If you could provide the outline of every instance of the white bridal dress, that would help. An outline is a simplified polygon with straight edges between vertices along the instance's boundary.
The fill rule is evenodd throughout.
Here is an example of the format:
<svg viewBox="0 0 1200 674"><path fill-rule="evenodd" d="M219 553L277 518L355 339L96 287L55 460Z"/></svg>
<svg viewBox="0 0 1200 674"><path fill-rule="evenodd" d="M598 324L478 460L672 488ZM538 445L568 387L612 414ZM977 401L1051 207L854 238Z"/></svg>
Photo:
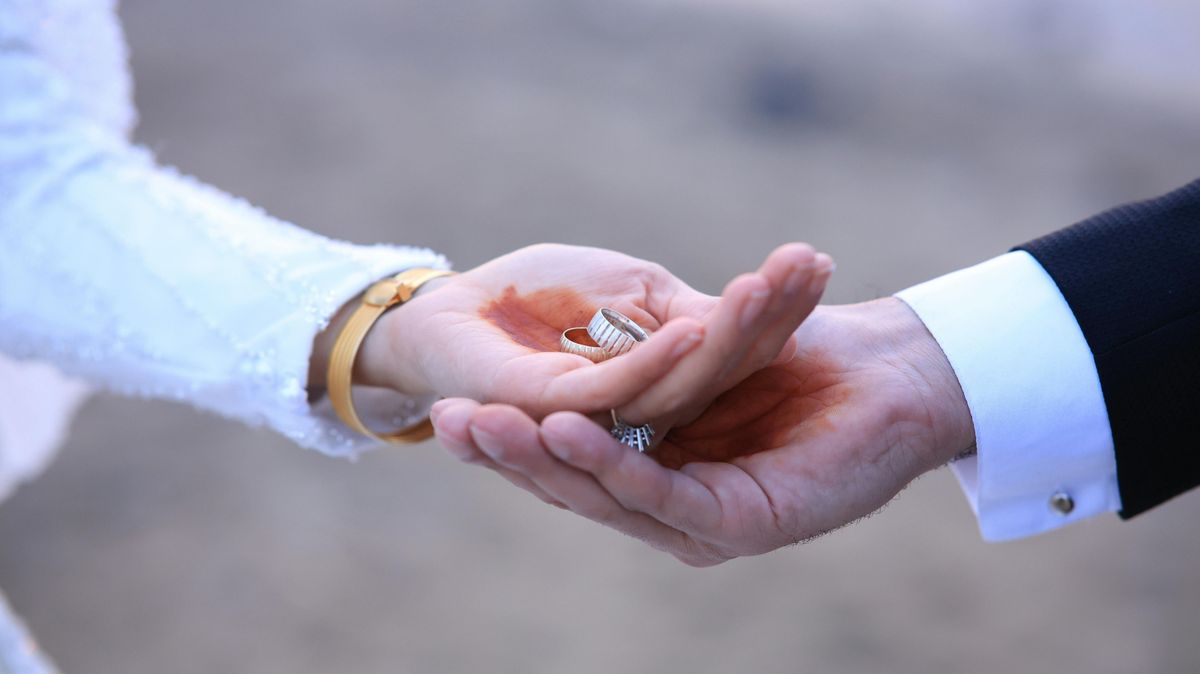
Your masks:
<svg viewBox="0 0 1200 674"><path fill-rule="evenodd" d="M411 266L445 267L445 260L428 250L387 246L356 246L323 238L273 218L246 203L155 163L153 156L128 140L135 119L125 45L113 0L0 0L0 498L39 471L60 441L75 408L93 385L131 395L176 399L250 423L268 425L298 443L334 455L351 455L361 442L332 417L308 405L306 379L313 337L337 309L375 279ZM0 597L0 672L54 672ZM397 401L396 417L417 411L418 401Z"/></svg>

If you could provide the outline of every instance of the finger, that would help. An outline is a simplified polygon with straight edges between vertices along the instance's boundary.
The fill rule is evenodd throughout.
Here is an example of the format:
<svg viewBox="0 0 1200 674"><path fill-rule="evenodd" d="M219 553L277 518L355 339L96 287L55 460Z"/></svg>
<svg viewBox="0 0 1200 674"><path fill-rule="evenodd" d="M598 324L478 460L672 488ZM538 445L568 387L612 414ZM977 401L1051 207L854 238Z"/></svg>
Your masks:
<svg viewBox="0 0 1200 674"><path fill-rule="evenodd" d="M678 365L619 408L622 418L634 424L676 415L696 399L711 399L710 388L735 358L740 359L739 352L747 348L750 335L742 330L742 315L753 315L765 307L770 298L770 285L766 278L754 272L737 277L727 285L721 300L705 320L705 340L680 361ZM615 361L637 353L639 347Z"/></svg>
<svg viewBox="0 0 1200 674"><path fill-rule="evenodd" d="M701 346L705 338L706 328L694 319L683 318L667 323L649 339L628 353L595 365L576 368L554 377L540 392L533 404L520 406L537 416L563 410L590 412L612 409L633 398L667 374L691 352Z"/></svg>
<svg viewBox="0 0 1200 674"><path fill-rule="evenodd" d="M656 287L649 290L650 304L661 308L663 321L685 316L704 320L715 310L722 300L720 296L708 295L697 291L683 284L676 284L669 289ZM812 260L816 253L810 245L802 243L788 243L780 246L769 254L757 271L765 276L772 285L780 287L784 286L793 266L801 265ZM770 305L773 312L778 310L778 300Z"/></svg>
<svg viewBox="0 0 1200 674"><path fill-rule="evenodd" d="M544 502L557 507L565 507L562 503L547 494L524 475L503 467L496 463L476 446L469 430L469 423L475 412L481 406L477 402L465 399L447 399L435 403L430 414L438 440L449 453L462 462L487 468L496 472L516 486L532 494Z"/></svg>
<svg viewBox="0 0 1200 674"><path fill-rule="evenodd" d="M474 446L469 434L468 424L473 412L480 406L476 401L459 398L449 398L435 402L430 411L430 420L434 427L436 437L447 451L462 462L475 465L487 465L491 460Z"/></svg>
<svg viewBox="0 0 1200 674"><path fill-rule="evenodd" d="M773 302L761 319L763 325L759 339L731 378L738 381L769 363L787 361L794 355L796 342L794 335L796 330L818 304L833 269L832 259L826 254L816 252L806 244L788 244L776 249L764 264L760 271L773 286Z"/></svg>
<svg viewBox="0 0 1200 674"><path fill-rule="evenodd" d="M785 341L784 345L766 366L771 366L785 364L792 360L795 356L798 350L798 341L793 334Z"/></svg>
<svg viewBox="0 0 1200 674"><path fill-rule="evenodd" d="M771 285L771 300L766 308L745 330L752 341L743 355L744 360L733 370L757 370L773 360L778 355L802 320L808 315L815 306L820 296L812 297L806 292L809 280L815 272L815 264L818 254L809 244L791 243L777 247L767 258L758 271ZM750 372L745 372L738 380Z"/></svg>
<svg viewBox="0 0 1200 674"><path fill-rule="evenodd" d="M575 513L644 541L655 547L678 555L688 554L692 546L684 534L642 513L628 510L609 494L589 475L563 463L547 452L541 440L538 424L517 409L506 405L489 405L480 409L471 422L471 433L477 445L497 463L526 477L552 497L562 502Z"/></svg>
<svg viewBox="0 0 1200 674"><path fill-rule="evenodd" d="M695 419L707 406L711 398L736 385L755 372L771 364L787 362L795 355L797 344L795 332L816 307L822 295L833 268L832 259L825 253L816 253L808 244L787 244L776 249L767 259L759 272L771 283L772 294L769 306L759 317L743 328L740 348L729 357L729 367L713 380L709 388L707 397L694 396L694 404L673 420L677 423L687 423Z"/></svg>
<svg viewBox="0 0 1200 674"><path fill-rule="evenodd" d="M788 244L775 250L756 274L745 275L732 281L706 320L708 328L704 344L653 388L620 409L622 417L634 423L645 420L688 421L705 408L712 398L774 361L785 362L795 354L796 343L793 333L818 303L832 260L805 244Z"/></svg>
<svg viewBox="0 0 1200 674"><path fill-rule="evenodd" d="M809 262L805 259L807 255L801 250L795 252L790 264L786 266L784 275L769 273L780 300L780 308L775 311L774 323L766 332L767 344L748 362L742 364L741 370L735 373L732 379L739 381L763 366L761 362L766 361L766 365L774 365L789 362L795 355L798 343L794 333L817 306L824 292L835 266L831 257L824 253L815 253ZM777 251L786 254L789 247L805 244L788 244ZM774 345L781 339L785 341L776 353Z"/></svg>
<svg viewBox="0 0 1200 674"><path fill-rule="evenodd" d="M648 456L621 445L600 428L581 415L570 413L558 413L545 418L541 428L541 438L550 452L562 462L590 475L619 503L629 510L644 513L672 528L699 539L711 539L721 526L723 517L723 505L714 491L688 474L663 467Z"/></svg>

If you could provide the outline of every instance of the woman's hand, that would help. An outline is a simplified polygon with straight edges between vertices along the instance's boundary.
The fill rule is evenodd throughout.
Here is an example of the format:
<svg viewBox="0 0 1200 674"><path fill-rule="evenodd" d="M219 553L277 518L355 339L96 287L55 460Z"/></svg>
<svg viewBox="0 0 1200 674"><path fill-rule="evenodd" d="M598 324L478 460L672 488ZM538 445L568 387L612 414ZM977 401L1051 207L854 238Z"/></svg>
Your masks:
<svg viewBox="0 0 1200 674"><path fill-rule="evenodd" d="M732 280L720 299L699 293L658 265L607 250L546 244L525 248L448 279L384 315L368 335L355 367L356 382L412 393L430 393L512 404L536 419L560 410L599 414L615 407L631 424L658 419L664 430L677 419L693 417L707 400L774 360L790 358L794 345L791 334L818 301L831 267L831 260L800 243L776 249L758 271ZM599 307L616 308L655 334L628 354L599 364L559 351L559 337L565 328L585 326Z"/></svg>
<svg viewBox="0 0 1200 674"><path fill-rule="evenodd" d="M643 455L612 440L604 430L577 413L553 414L538 424L513 407L447 399L434 406L434 424L442 444L462 459L487 465L544 500L644 540L692 565L710 565L738 556L759 554L815 536L876 511L919 474L945 463L974 444L972 420L952 368L922 323L901 301L891 298L859 305L825 308L814 313L799 331L796 358L761 369L716 399L693 424L675 429L653 455Z"/></svg>

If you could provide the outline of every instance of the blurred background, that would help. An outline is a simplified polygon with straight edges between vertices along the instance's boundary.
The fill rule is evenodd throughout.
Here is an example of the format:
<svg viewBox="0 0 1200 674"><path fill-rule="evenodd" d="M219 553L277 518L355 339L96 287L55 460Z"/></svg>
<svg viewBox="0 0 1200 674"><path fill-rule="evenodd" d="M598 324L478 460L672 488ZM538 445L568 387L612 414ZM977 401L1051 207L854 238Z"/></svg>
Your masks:
<svg viewBox="0 0 1200 674"><path fill-rule="evenodd" d="M1155 195L1200 176L1198 6L1186 2L1048 1L550 0L367 0L266 2L126 0L123 5L142 120L137 137L166 161L315 231L360 242L393 241L435 247L464 269L525 244L546 240L613 247L657 260L710 293L784 241L807 240L839 260L828 302L864 301L976 262L1125 200ZM175 405L99 396L86 405L57 464L0 508L0 584L66 672L623 672L1200 672L1200 493L1191 493L1127 524L1109 516L1036 539L1001 545L982 544L969 508L946 469L924 477L870 520L806 545L705 570L691 569L618 535L540 503L489 473L457 464L433 444L377 452L352 465L298 449L279 438Z"/></svg>

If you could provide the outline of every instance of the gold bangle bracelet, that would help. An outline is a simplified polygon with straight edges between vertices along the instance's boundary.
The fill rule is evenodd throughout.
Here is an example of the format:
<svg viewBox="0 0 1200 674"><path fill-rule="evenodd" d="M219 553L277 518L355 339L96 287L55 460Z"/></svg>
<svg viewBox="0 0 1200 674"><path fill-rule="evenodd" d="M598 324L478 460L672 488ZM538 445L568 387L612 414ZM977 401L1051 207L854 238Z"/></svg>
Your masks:
<svg viewBox="0 0 1200 674"><path fill-rule="evenodd" d="M405 444L423 441L433 435L432 425L428 418L408 428L388 433L375 432L364 425L354 407L351 390L353 366L365 336L373 325L388 308L408 302L422 285L436 278L451 275L455 272L425 268L414 268L373 284L363 295L361 301L340 331L334 343L327 371L327 390L335 412L345 424L356 431L379 441L396 444Z"/></svg>

